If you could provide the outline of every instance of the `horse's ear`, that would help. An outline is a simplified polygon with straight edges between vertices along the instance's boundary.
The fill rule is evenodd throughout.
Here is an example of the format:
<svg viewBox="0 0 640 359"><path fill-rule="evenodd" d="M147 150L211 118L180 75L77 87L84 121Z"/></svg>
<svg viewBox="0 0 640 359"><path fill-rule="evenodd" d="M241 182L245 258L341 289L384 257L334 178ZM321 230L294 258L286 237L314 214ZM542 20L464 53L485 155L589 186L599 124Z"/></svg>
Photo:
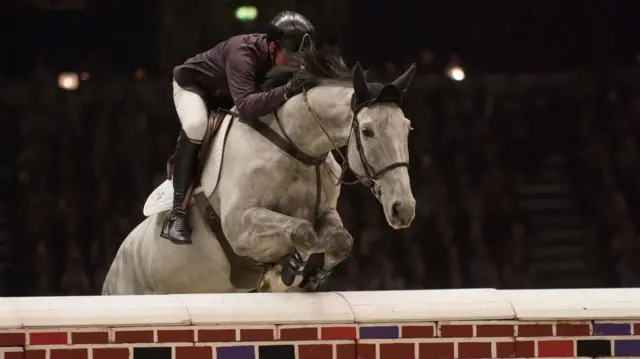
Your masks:
<svg viewBox="0 0 640 359"><path fill-rule="evenodd" d="M356 98L362 100L366 99L368 97L369 93L366 79L359 62L356 62L353 68L352 73L353 81L353 85L355 92Z"/></svg>
<svg viewBox="0 0 640 359"><path fill-rule="evenodd" d="M404 93L407 90L411 83L415 75L417 68L417 67L416 63L413 63L404 73L395 80L394 80L392 84L398 88Z"/></svg>

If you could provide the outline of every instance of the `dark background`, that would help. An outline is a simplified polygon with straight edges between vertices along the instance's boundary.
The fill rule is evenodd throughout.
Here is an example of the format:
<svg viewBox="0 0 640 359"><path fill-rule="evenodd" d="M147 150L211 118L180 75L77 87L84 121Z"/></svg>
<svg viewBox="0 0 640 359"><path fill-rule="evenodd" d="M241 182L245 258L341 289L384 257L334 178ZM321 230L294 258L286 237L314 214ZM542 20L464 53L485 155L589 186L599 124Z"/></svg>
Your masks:
<svg viewBox="0 0 640 359"><path fill-rule="evenodd" d="M522 288L613 286L640 286L640 151L640 102L637 35L640 31L635 2L603 0L566 1L441 1L287 0L255 2L260 14L255 23L240 24L233 18L235 7L248 4L235 1L50 0L0 1L0 182L0 295L98 295L103 277L122 239L142 219L141 208L148 194L163 180L164 160L172 153L179 126L171 98L171 71L173 66L237 33L259 32L273 15L286 8L300 11L313 21L323 42L340 45L348 65L356 61L375 68L372 74L382 81L394 79L410 62L418 62L420 68L404 110L416 130L411 138L411 177L418 204L417 217L410 230L389 231L377 205L364 189L344 188L340 208L345 224L357 240L353 255L341 266L325 289L397 289L479 287ZM76 92L57 88L59 72L87 73ZM452 81L445 72L454 65L465 69L465 81Z"/></svg>
<svg viewBox="0 0 640 359"><path fill-rule="evenodd" d="M346 57L369 63L381 63L389 59L398 60L423 48L429 48L440 53L459 53L479 71L532 70L560 70L578 65L600 66L635 62L636 35L640 29L634 2L598 0L538 1L531 3L492 0L480 2L469 0L445 1L418 1L400 0L391 2L352 0L344 2L334 0L319 5L309 1L289 1L279 6L275 3L255 3L259 10L259 19L253 29L258 30L279 8L298 8L321 26L322 34L332 39L341 38ZM155 70L162 69L160 52L164 51L160 43L173 41L162 37L163 32L182 32L163 23L161 12L171 12L177 6L167 1L126 0L32 0L30 7L20 0L5 0L0 5L3 39L3 61L6 74L28 71L39 62L61 69L95 66L128 69L139 67ZM207 7L213 11L198 14L202 32L191 36L213 39L211 45L242 29L237 26L227 26L225 31L214 31L210 23L233 22L233 8L244 3L232 1L214 1ZM196 1L190 6L192 10L179 9L188 14L200 12ZM196 46L203 50L208 44L203 43Z"/></svg>

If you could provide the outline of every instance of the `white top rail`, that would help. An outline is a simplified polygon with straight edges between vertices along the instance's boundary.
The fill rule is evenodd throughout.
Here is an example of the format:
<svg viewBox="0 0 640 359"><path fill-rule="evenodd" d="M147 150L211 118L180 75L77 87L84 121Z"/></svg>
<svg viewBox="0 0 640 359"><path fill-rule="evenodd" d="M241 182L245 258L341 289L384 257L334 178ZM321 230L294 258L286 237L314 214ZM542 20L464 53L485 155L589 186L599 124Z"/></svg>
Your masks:
<svg viewBox="0 0 640 359"><path fill-rule="evenodd" d="M599 320L640 319L640 289L529 290L464 289L460 290L433 290L361 292L216 294L127 296L43 297L30 297L0 298L0 329L59 327L92 327L180 325L275 324L321 324L419 322L453 320L459 321L488 320Z"/></svg>

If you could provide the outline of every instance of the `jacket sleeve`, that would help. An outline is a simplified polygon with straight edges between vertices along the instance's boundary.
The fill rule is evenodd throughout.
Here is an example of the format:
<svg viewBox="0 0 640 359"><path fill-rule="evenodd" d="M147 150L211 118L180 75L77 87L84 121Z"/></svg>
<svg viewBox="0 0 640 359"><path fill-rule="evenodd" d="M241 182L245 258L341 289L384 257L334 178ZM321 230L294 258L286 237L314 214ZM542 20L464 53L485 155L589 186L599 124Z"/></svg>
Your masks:
<svg viewBox="0 0 640 359"><path fill-rule="evenodd" d="M256 74L257 62L256 55L251 53L249 49L240 47L231 50L226 62L226 71L227 79L231 96L236 106L236 110L243 119L254 119L269 114L274 110L281 106L285 103L284 86L279 87L265 92L260 92L256 83Z"/></svg>

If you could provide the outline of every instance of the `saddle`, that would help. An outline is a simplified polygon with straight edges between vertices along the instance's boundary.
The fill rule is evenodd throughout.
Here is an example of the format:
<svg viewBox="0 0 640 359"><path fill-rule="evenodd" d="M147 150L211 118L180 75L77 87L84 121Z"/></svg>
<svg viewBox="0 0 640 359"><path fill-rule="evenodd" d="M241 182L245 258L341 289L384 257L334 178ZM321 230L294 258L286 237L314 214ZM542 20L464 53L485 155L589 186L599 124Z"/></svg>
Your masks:
<svg viewBox="0 0 640 359"><path fill-rule="evenodd" d="M235 287L240 289L245 288L254 288L263 272L270 266L268 265L256 262L247 257L243 257L236 254L223 232L220 217L209 202L203 191L197 191L194 195L194 190L200 187L201 176L208 159L214 139L226 115L231 112L222 108L219 108L215 111L211 111L208 117L207 129L198 155L197 164L194 175L194 182L190 185L185 197L188 202L193 195L195 203L207 225L213 233L221 246L230 264L230 282ZM175 156L171 155L167 161L167 178L171 180L172 176L173 161Z"/></svg>

